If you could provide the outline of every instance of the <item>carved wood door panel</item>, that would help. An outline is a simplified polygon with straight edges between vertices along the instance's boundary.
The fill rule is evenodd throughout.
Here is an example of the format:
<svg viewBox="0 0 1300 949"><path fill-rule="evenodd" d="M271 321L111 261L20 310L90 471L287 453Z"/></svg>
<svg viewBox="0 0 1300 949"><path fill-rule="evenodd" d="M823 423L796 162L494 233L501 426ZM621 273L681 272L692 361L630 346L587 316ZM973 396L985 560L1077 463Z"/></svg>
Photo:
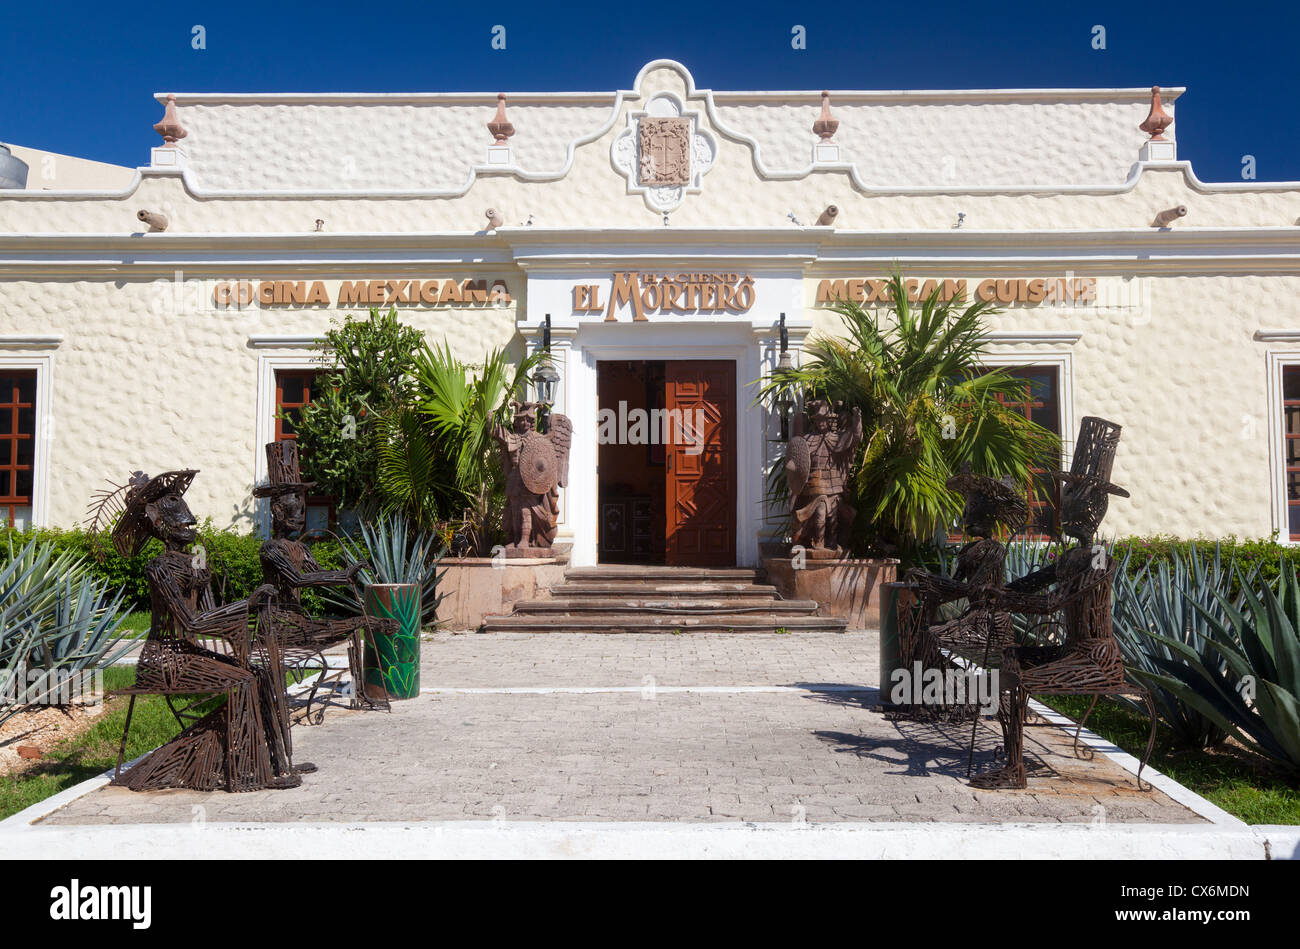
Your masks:
<svg viewBox="0 0 1300 949"><path fill-rule="evenodd" d="M666 499L666 562L671 565L710 566L731 566L735 565L736 491L737 487L736 364L731 361L691 361L669 361L666 365L666 405L668 412Z"/></svg>

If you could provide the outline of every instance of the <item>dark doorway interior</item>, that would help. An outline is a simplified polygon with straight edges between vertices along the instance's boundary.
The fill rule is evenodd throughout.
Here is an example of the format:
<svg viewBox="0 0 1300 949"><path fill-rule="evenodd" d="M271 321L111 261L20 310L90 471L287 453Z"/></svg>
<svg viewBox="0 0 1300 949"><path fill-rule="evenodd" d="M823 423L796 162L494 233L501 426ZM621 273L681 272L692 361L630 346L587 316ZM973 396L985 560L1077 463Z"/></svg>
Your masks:
<svg viewBox="0 0 1300 949"><path fill-rule="evenodd" d="M628 421L635 424L637 414L665 408L665 361L598 361L597 368L598 403L603 417L613 420L612 437L601 437L598 449L599 518L598 529L598 559L600 563L663 564L665 560L666 451L663 443L630 443L619 435L628 431Z"/></svg>

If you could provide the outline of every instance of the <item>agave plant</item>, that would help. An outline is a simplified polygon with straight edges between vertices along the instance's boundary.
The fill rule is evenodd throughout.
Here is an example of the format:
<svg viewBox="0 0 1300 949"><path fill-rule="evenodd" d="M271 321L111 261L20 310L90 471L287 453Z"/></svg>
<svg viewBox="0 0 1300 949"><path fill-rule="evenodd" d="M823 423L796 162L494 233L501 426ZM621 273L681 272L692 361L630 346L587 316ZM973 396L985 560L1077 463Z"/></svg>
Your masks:
<svg viewBox="0 0 1300 949"><path fill-rule="evenodd" d="M435 622L437 609L444 595L437 594L437 587L445 571L438 570L444 549L437 535L412 526L406 517L396 514L362 523L358 536L339 540L345 560L350 564L364 561L372 566L359 572L358 579L363 583L416 583L421 587L421 622L426 625ZM362 613L363 606L350 587L340 587L321 594L323 598L354 614Z"/></svg>
<svg viewBox="0 0 1300 949"><path fill-rule="evenodd" d="M124 619L124 590L109 598L109 583L97 580L85 570L82 558L53 554L53 543L32 541L15 553L11 545L9 561L0 569L0 689L6 695L22 695L22 700L0 710L0 723L45 698L43 694L28 694L28 684L11 682L22 668L71 673L110 664L134 645L134 640L118 635Z"/></svg>
<svg viewBox="0 0 1300 949"><path fill-rule="evenodd" d="M109 584L89 576L63 578L61 582L59 595L51 612L49 630L30 654L29 663L50 670L78 671L112 664L136 644L136 639L118 634L126 618L124 589L109 597Z"/></svg>
<svg viewBox="0 0 1300 949"><path fill-rule="evenodd" d="M1175 658L1150 657L1158 673L1134 669L1140 679L1163 688L1206 717L1226 733L1274 761L1291 774L1300 775L1300 584L1294 572L1283 569L1277 593L1266 583L1256 591L1238 569L1241 591L1239 605L1216 591L1217 610L1205 608L1189 597L1192 606L1204 621L1206 644L1215 655L1209 662L1189 642L1156 633L1150 635L1167 646Z"/></svg>
<svg viewBox="0 0 1300 949"><path fill-rule="evenodd" d="M1128 668L1134 673L1160 674L1167 663L1181 663L1181 656L1166 644L1166 639L1180 642L1197 655L1200 666L1221 670L1226 663L1211 638L1211 621L1221 625L1229 619L1220 601L1230 588L1235 569L1233 562L1225 562L1218 542L1211 552L1192 544L1186 555L1174 549L1171 559L1154 562L1132 577L1127 568L1131 551L1126 551L1116 576L1113 599L1114 630ZM1222 742L1228 731L1169 689L1156 684L1152 691L1160 716L1170 728L1177 744L1194 748L1208 748ZM1244 584L1254 587L1259 581L1259 565L1241 574ZM1240 610L1244 597L1240 593L1231 603Z"/></svg>
<svg viewBox="0 0 1300 949"><path fill-rule="evenodd" d="M60 567L68 572L81 563L80 559L64 555L54 557L54 544L33 539L15 552L10 540L8 559L0 570L0 666L9 667L26 660L34 643L45 628L45 622L56 602Z"/></svg>

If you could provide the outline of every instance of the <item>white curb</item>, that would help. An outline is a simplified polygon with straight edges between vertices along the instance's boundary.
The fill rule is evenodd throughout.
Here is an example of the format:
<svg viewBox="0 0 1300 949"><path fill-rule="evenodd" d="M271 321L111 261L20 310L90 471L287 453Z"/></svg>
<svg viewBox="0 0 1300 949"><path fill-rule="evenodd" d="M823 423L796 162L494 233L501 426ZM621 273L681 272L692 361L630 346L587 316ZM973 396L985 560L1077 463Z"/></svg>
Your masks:
<svg viewBox="0 0 1300 949"><path fill-rule="evenodd" d="M863 822L813 824L727 823L517 822L490 820L335 824L266 824L234 823L73 826L50 825L4 835L4 851L8 858L169 859L177 858L311 860L334 859L788 859L1266 859L1266 839L1247 830L1179 825L1121 825L877 823Z"/></svg>

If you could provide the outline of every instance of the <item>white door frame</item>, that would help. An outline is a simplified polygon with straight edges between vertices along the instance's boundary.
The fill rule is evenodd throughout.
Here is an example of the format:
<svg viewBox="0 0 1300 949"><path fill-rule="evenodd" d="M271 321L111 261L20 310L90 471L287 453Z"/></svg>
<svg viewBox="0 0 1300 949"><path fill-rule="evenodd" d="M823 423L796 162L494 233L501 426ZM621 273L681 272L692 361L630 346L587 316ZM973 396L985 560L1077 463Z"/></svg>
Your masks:
<svg viewBox="0 0 1300 949"><path fill-rule="evenodd" d="M685 327L680 323L584 323L574 335L564 374L566 410L574 425L567 493L569 519L573 545L569 562L574 566L591 566L597 563L598 509L598 417L597 362L601 360L714 360L734 362L736 369L736 478L735 541L737 566L753 567L758 565L758 535L763 523L763 411L753 404L751 382L761 377L761 348L750 321L735 321Z"/></svg>

